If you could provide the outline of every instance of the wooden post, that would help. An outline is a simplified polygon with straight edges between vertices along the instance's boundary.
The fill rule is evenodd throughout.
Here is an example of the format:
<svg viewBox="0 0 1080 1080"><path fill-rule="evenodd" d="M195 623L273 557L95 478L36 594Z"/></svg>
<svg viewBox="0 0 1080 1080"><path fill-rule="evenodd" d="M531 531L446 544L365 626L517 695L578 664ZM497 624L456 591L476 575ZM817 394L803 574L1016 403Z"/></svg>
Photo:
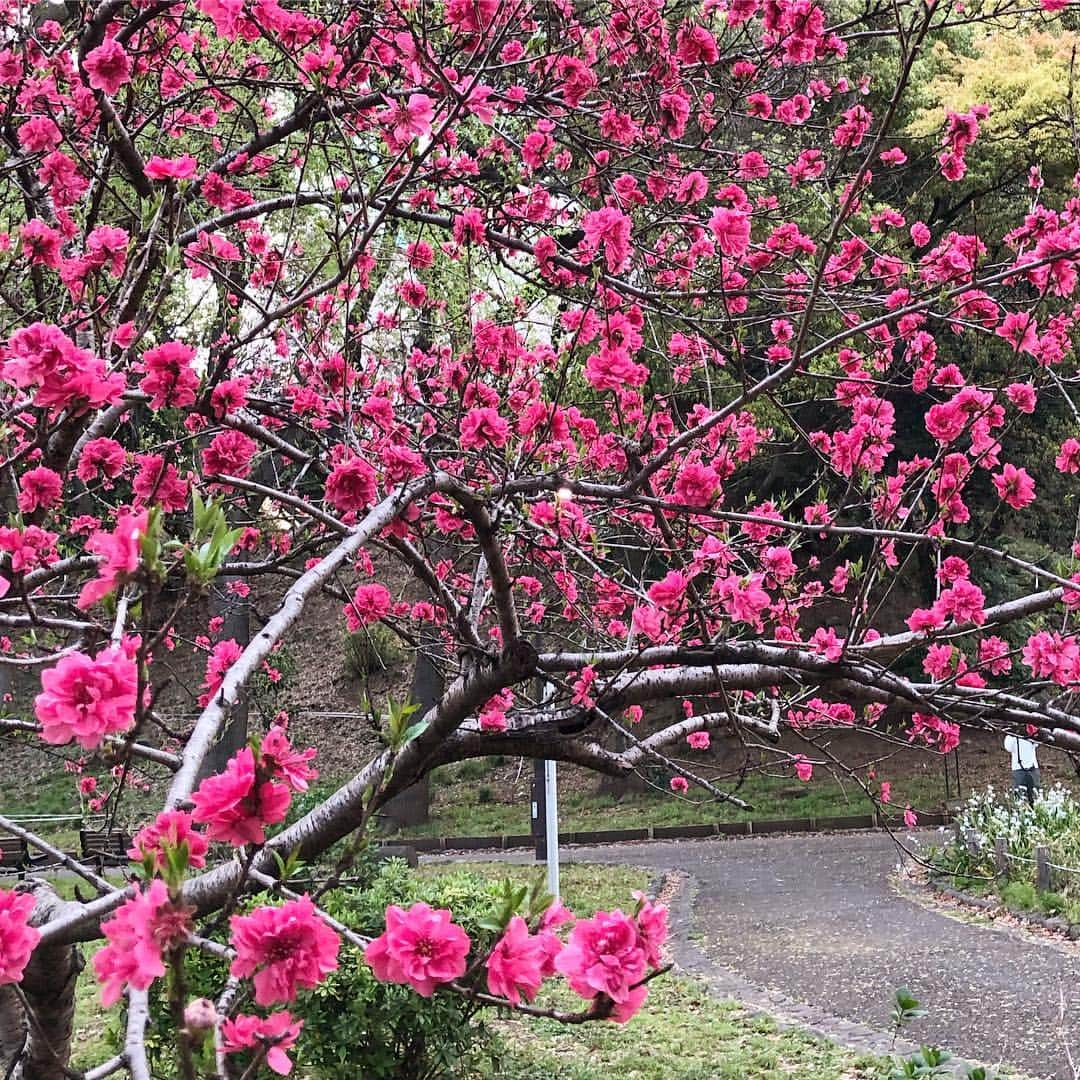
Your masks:
<svg viewBox="0 0 1080 1080"><path fill-rule="evenodd" d="M1007 848L1007 840L1003 837L997 837L995 840L995 865L998 879L1004 879L1008 877L1009 867L1009 858Z"/></svg>
<svg viewBox="0 0 1080 1080"><path fill-rule="evenodd" d="M977 832L973 829L966 829L964 832L964 838L967 849L972 854L977 856L980 852L980 847Z"/></svg>
<svg viewBox="0 0 1080 1080"><path fill-rule="evenodd" d="M1049 852L1046 847L1040 845L1035 848L1037 888L1042 891L1053 891L1053 872L1050 862Z"/></svg>

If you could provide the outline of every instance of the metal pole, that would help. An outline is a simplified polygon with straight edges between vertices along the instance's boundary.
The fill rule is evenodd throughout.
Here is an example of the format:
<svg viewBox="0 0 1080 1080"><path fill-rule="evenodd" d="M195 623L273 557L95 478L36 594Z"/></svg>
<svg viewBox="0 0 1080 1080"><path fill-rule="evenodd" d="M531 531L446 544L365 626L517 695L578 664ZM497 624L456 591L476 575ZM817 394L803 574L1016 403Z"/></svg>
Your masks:
<svg viewBox="0 0 1080 1080"><path fill-rule="evenodd" d="M545 823L547 870L547 891L556 898L560 898L560 875L556 761L546 759L544 763L545 795Z"/></svg>
<svg viewBox="0 0 1080 1080"><path fill-rule="evenodd" d="M547 816L546 809L546 783L545 762L540 759L533 759L533 774L531 808L531 830L534 842L534 853L535 861L540 862L547 858L545 825Z"/></svg>

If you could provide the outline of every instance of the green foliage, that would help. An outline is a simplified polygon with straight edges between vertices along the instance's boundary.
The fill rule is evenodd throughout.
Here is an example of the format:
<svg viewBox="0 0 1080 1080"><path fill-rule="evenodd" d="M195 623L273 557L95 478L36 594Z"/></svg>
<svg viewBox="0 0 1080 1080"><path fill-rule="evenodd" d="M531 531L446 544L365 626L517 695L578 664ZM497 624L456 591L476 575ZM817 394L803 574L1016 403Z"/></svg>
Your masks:
<svg viewBox="0 0 1080 1080"><path fill-rule="evenodd" d="M910 135L931 136L940 129L946 110L964 112L981 103L991 103L990 116L981 124L983 135L969 159L970 183L983 187L1010 170L1026 173L1029 164L1040 164L1048 178L1070 176L1076 165L1068 118L1071 57L1078 40L1074 33L1031 28L1026 32L1014 30L993 31L979 35L970 54L953 51L945 41L936 42L931 50L938 59L938 70L921 88L923 107L914 116L908 128Z"/></svg>
<svg viewBox="0 0 1080 1080"><path fill-rule="evenodd" d="M346 632L343 639L343 661L346 672L350 677L362 680L379 671L384 671L399 665L404 654L396 636L385 626L375 624L350 633Z"/></svg>
<svg viewBox="0 0 1080 1080"><path fill-rule="evenodd" d="M897 1032L907 1024L926 1015L926 1010L921 1008L920 1004L907 988L900 988L895 993L892 1014L892 1023Z"/></svg>
<svg viewBox="0 0 1080 1080"><path fill-rule="evenodd" d="M1011 881L1002 885L1000 892L1001 899L1007 907L1026 911L1034 909L1037 905L1037 898L1035 886L1027 882Z"/></svg>
<svg viewBox="0 0 1080 1080"><path fill-rule="evenodd" d="M183 549L183 560L189 577L197 586L206 586L218 575L226 558L241 536L243 529L229 529L222 500L218 497L205 504L193 489L193 526L190 544ZM144 541L144 558L146 553Z"/></svg>
<svg viewBox="0 0 1080 1080"><path fill-rule="evenodd" d="M601 1024L570 1026L549 1020L499 1022L498 1029L507 1046L496 1073L483 1075L483 1080L658 1080L881 1080L887 1063L881 1059L853 1053L845 1047L794 1028L780 1028L770 1017L749 1014L735 1002L715 998L702 984L690 979L668 975L650 984L650 999L629 1025ZM571 997L561 1004L574 1007Z"/></svg>

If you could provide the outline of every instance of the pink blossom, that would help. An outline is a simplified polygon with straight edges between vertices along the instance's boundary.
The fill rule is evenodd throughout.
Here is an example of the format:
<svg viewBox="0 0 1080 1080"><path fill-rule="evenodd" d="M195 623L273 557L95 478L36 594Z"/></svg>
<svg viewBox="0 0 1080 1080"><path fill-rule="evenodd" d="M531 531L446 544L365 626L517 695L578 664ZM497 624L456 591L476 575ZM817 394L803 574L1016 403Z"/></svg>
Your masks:
<svg viewBox="0 0 1080 1080"><path fill-rule="evenodd" d="M686 778L682 776L673 776L670 781L670 788L672 792L679 795L683 795L687 793L689 788L689 784Z"/></svg>
<svg viewBox="0 0 1080 1080"><path fill-rule="evenodd" d="M28 924L35 906L35 896L30 893L19 893L0 889L0 985L17 984L21 981L24 970L40 938L40 931Z"/></svg>
<svg viewBox="0 0 1080 1080"><path fill-rule="evenodd" d="M339 937L319 916L311 899L305 895L276 907L261 907L246 915L230 917L231 943L237 954L230 967L231 976L243 978L253 977L256 1003L264 1006L294 1000L298 989L311 989L338 967Z"/></svg>
<svg viewBox="0 0 1080 1080"><path fill-rule="evenodd" d="M1055 460L1055 465L1058 470L1064 473L1073 474L1080 473L1080 440L1070 436L1062 443L1059 454Z"/></svg>
<svg viewBox="0 0 1080 1080"><path fill-rule="evenodd" d="M230 475L241 479L246 477L250 470L250 462L257 449L255 441L241 432L230 429L216 435L202 454L203 469L207 474Z"/></svg>
<svg viewBox="0 0 1080 1080"><path fill-rule="evenodd" d="M582 221L586 244L594 252L603 250L608 271L613 274L623 271L629 263L630 255L631 221L623 212L613 207L605 208L587 213Z"/></svg>
<svg viewBox="0 0 1080 1080"><path fill-rule="evenodd" d="M995 333L1006 340L1017 352L1035 353L1038 345L1038 328L1035 318L1026 312L1010 312L1004 318Z"/></svg>
<svg viewBox="0 0 1080 1080"><path fill-rule="evenodd" d="M483 450L489 446L499 448L505 446L509 438L510 430L508 422L500 416L497 409L488 407L470 409L461 420L460 425L461 446L465 449Z"/></svg>
<svg viewBox="0 0 1080 1080"><path fill-rule="evenodd" d="M334 466L326 480L325 489L326 501L337 510L344 512L364 510L376 501L376 472L368 462L357 456L352 456Z"/></svg>
<svg viewBox="0 0 1080 1080"><path fill-rule="evenodd" d="M247 1050L257 1051L264 1046L268 1046L264 1060L267 1067L278 1075L285 1076L291 1072L293 1064L286 1052L294 1046L303 1026L303 1021L294 1019L288 1011L281 1011L264 1018L244 1013L227 1019L221 1024L222 1048L227 1055Z"/></svg>
<svg viewBox="0 0 1080 1080"><path fill-rule="evenodd" d="M355 632L362 627L370 625L384 618L390 613L392 606L392 597L386 587L380 584L363 584L356 589L350 602L343 609L349 632Z"/></svg>
<svg viewBox="0 0 1080 1080"><path fill-rule="evenodd" d="M739 258L745 253L749 245L751 229L749 216L742 212L724 207L718 207L713 211L709 224L723 255L729 258Z"/></svg>
<svg viewBox="0 0 1080 1080"><path fill-rule="evenodd" d="M167 407L180 408L195 403L199 379L191 366L196 350L180 341L169 341L149 350L143 355L142 364L146 374L139 384L140 388L151 397L150 407L155 410Z"/></svg>
<svg viewBox="0 0 1080 1080"><path fill-rule="evenodd" d="M380 981L408 984L421 996L430 997L438 985L458 979L466 971L470 940L465 931L451 921L451 913L446 909L433 910L424 902L411 905L408 912L392 904L386 910L386 931L369 944L365 951L365 958Z"/></svg>
<svg viewBox="0 0 1080 1080"><path fill-rule="evenodd" d="M112 96L124 85L131 81L131 62L123 45L114 38L108 38L100 45L87 54L83 65L88 75L88 85L93 89L102 91Z"/></svg>
<svg viewBox="0 0 1080 1080"><path fill-rule="evenodd" d="M427 137L431 132L434 115L434 101L425 94L412 93L406 101L391 102L377 117L384 130L384 135L389 146L395 152L405 148L416 139Z"/></svg>
<svg viewBox="0 0 1080 1080"><path fill-rule="evenodd" d="M992 476L993 484L1001 499L1014 509L1020 510L1029 505L1035 498L1035 482L1023 467L1018 468L1010 463L1005 463L1001 473Z"/></svg>
<svg viewBox="0 0 1080 1080"><path fill-rule="evenodd" d="M243 650L234 638L219 640L213 647L209 656L203 686L205 691L199 698L200 707L205 707L218 692L230 667L238 660Z"/></svg>
<svg viewBox="0 0 1080 1080"><path fill-rule="evenodd" d="M689 584L689 579L680 571L674 570L669 572L662 580L653 584L648 591L649 598L660 608L666 611L675 611L681 606Z"/></svg>
<svg viewBox="0 0 1080 1080"><path fill-rule="evenodd" d="M511 918L505 932L493 949L486 962L488 987L491 993L509 999L514 1005L519 1004L522 997L531 1002L540 988L544 963L546 955L544 944L540 937L530 935L524 919L516 915Z"/></svg>
<svg viewBox="0 0 1080 1080"><path fill-rule="evenodd" d="M113 917L100 927L109 944L95 954L93 962L96 977L102 985L101 998L103 1006L110 1007L119 1000L125 985L141 990L147 990L155 979L166 974L161 952L186 937L189 929L189 911L170 904L167 886L161 878L156 878L142 891L138 891L121 906Z"/></svg>
<svg viewBox="0 0 1080 1080"><path fill-rule="evenodd" d="M888 804L891 799L891 783L888 781L882 781L880 785L880 798L882 803Z"/></svg>
<svg viewBox="0 0 1080 1080"><path fill-rule="evenodd" d="M98 576L85 584L78 599L78 606L82 609L88 608L114 591L139 568L141 557L141 540L147 531L149 514L147 509L134 514L124 511L119 514L115 530L110 533L99 530L93 534L85 546L88 551L103 556L103 561L98 564Z"/></svg>
<svg viewBox="0 0 1080 1080"><path fill-rule="evenodd" d="M80 652L70 653L62 657L54 667L44 670L41 675L42 692L35 697L35 714L41 726L41 737L47 743L60 746L74 740L85 749L92 750L100 746L107 735L127 731L133 725L137 693L137 672L135 663L120 648L108 648L91 657Z"/></svg>
<svg viewBox="0 0 1080 1080"><path fill-rule="evenodd" d="M148 160L145 169L146 174L150 179L157 180L171 179L176 180L184 180L193 178L198 173L198 161L188 153L174 159L169 159L154 155Z"/></svg>
<svg viewBox="0 0 1080 1080"><path fill-rule="evenodd" d="M260 748L262 766L274 776L282 781L294 792L304 792L308 790L309 782L318 778L318 771L309 764L317 755L317 750L313 747L309 747L302 751L296 751L292 746L283 727L276 724L262 737Z"/></svg>
<svg viewBox="0 0 1080 1080"><path fill-rule="evenodd" d="M654 904L640 891L636 891L632 894L638 902L638 909L635 917L638 929L638 943L644 951L646 962L651 968L659 968L663 962L662 949L669 935L668 916L668 907L663 904Z"/></svg>
<svg viewBox="0 0 1080 1080"><path fill-rule="evenodd" d="M985 620L984 608L985 600L984 593L980 588L964 578L960 578L951 587L942 591L935 605L936 610L958 623L973 623L980 626Z"/></svg>
<svg viewBox="0 0 1080 1080"><path fill-rule="evenodd" d="M76 476L85 483L97 479L99 475L109 480L119 476L124 467L125 455L123 447L112 438L103 437L91 440L84 445L79 461Z"/></svg>
<svg viewBox="0 0 1080 1080"><path fill-rule="evenodd" d="M1028 383L1013 383L1006 387L1005 392L1008 399L1019 411L1028 414L1034 413L1037 401L1037 393L1035 387Z"/></svg>
<svg viewBox="0 0 1080 1080"><path fill-rule="evenodd" d="M682 467L676 479L674 493L677 500L682 504L693 507L709 507L715 500L719 492L720 484L720 477L712 467L696 463L688 463Z"/></svg>
<svg viewBox="0 0 1080 1080"><path fill-rule="evenodd" d="M593 918L579 920L572 930L567 944L555 961L556 969L566 977L572 990L586 1000L603 993L617 1003L627 1002L633 987L645 976L647 961L637 923L618 909L611 912L597 912Z"/></svg>
<svg viewBox="0 0 1080 1080"><path fill-rule="evenodd" d="M1007 642L996 636L990 636L980 640L978 651L979 665L995 675L1005 674L1011 669L1010 648Z"/></svg>
<svg viewBox="0 0 1080 1080"><path fill-rule="evenodd" d="M796 774L799 780L804 782L808 782L812 779L813 771L813 765L805 755L798 754L793 757L793 762Z"/></svg>
<svg viewBox="0 0 1080 1080"><path fill-rule="evenodd" d="M686 741L691 748L698 750L705 750L709 749L710 743L710 734L706 731L697 731L689 734Z"/></svg>
<svg viewBox="0 0 1080 1080"><path fill-rule="evenodd" d="M59 145L62 137L60 130L51 118L44 116L35 116L21 124L17 130L17 137L21 149L28 153L38 153L52 151Z"/></svg>
<svg viewBox="0 0 1080 1080"><path fill-rule="evenodd" d="M910 806L911 805L906 805L903 816L904 826L910 829L916 827L918 822L917 816Z"/></svg>
<svg viewBox="0 0 1080 1080"><path fill-rule="evenodd" d="M207 840L193 829L191 814L181 810L167 810L159 814L155 821L139 830L134 836L128 855L133 861L150 860L154 872L159 873L165 868L168 852L178 852L185 866L197 869L205 866L205 857L209 846Z"/></svg>
<svg viewBox="0 0 1080 1080"><path fill-rule="evenodd" d="M292 797L287 785L273 782L256 774L254 755L250 747L243 747L229 762L225 772L204 779L191 798L194 804L193 821L207 825L206 835L208 839L219 840L238 846L249 844L262 844L265 840L264 826L284 820Z"/></svg>
<svg viewBox="0 0 1080 1080"><path fill-rule="evenodd" d="M39 509L48 509L57 505L62 498L63 482L59 474L46 466L39 466L24 473L20 478L17 504L20 511L25 514L30 514Z"/></svg>

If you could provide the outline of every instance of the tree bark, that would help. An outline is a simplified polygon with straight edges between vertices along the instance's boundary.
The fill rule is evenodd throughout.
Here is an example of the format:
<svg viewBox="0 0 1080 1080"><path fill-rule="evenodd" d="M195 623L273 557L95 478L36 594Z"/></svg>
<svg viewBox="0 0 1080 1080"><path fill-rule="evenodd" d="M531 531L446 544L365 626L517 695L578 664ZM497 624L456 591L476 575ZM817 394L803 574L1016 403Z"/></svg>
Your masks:
<svg viewBox="0 0 1080 1080"><path fill-rule="evenodd" d="M210 616L224 619L215 639L222 641L233 639L244 650L250 643L250 601L230 591L228 586L235 582L245 582L244 577L229 577L226 572L212 582L209 594ZM246 745L248 737L248 692L246 686L231 706L218 738L206 755L199 776L200 780L208 776L224 772L230 759ZM228 563L236 560L227 559L225 568L227 572Z"/></svg>

